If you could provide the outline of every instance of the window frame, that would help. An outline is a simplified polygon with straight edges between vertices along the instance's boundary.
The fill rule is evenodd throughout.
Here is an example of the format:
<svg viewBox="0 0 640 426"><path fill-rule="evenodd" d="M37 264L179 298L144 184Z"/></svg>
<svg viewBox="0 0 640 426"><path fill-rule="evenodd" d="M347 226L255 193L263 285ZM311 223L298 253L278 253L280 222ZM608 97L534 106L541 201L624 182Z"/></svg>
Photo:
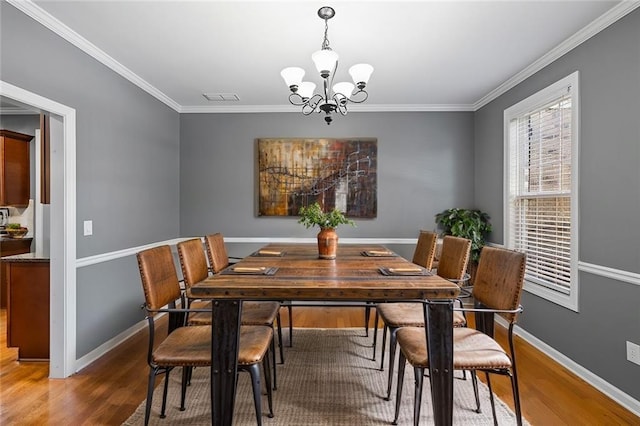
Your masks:
<svg viewBox="0 0 640 426"><path fill-rule="evenodd" d="M571 120L572 125L571 146L571 197L570 234L571 238L570 251L570 286L568 294L546 286L525 277L524 290L564 307L578 312L579 288L578 269L579 255L578 250L579 244L579 216L578 212L579 182L579 143L580 117L579 110L580 106L579 87L579 71L575 72L504 110L504 128L503 209L503 227L504 243L506 247L511 248L511 208L510 203L511 171L511 142L510 137L511 121L537 109L559 97L571 87Z"/></svg>

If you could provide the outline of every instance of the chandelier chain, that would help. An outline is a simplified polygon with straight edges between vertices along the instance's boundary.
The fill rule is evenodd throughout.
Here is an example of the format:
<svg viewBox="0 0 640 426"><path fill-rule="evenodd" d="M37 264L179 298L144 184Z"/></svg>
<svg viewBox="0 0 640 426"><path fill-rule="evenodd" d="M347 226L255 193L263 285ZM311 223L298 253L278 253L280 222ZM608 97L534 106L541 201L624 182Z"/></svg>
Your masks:
<svg viewBox="0 0 640 426"><path fill-rule="evenodd" d="M324 38L321 48L323 50L333 50L330 48L330 44L328 38L328 18L326 18L324 19L325 23L325 27Z"/></svg>

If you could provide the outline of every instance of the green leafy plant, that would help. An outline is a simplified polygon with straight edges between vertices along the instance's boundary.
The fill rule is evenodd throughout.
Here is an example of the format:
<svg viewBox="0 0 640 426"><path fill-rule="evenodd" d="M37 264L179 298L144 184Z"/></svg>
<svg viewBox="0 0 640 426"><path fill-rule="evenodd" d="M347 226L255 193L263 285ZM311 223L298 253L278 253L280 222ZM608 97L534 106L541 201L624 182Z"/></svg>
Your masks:
<svg viewBox="0 0 640 426"><path fill-rule="evenodd" d="M445 235L451 235L466 238L471 241L471 259L477 263L479 259L481 249L485 244L485 238L492 229L490 222L490 218L488 214L477 209L471 209L451 208L435 215L436 224L442 228Z"/></svg>
<svg viewBox="0 0 640 426"><path fill-rule="evenodd" d="M7 230L8 229L20 229L23 227L18 223L10 223L6 225Z"/></svg>
<svg viewBox="0 0 640 426"><path fill-rule="evenodd" d="M316 202L308 206L301 207L298 213L300 217L298 223L302 224L307 228L318 226L322 229L327 228L335 228L342 224L347 224L352 226L356 226L354 221L347 218L341 211L336 208L328 212L323 211L319 203Z"/></svg>

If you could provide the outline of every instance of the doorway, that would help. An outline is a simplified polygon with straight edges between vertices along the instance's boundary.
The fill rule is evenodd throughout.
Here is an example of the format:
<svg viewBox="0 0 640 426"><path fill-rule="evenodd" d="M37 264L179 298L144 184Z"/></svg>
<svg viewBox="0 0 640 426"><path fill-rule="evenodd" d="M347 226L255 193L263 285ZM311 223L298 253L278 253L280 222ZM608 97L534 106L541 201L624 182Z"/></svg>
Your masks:
<svg viewBox="0 0 640 426"><path fill-rule="evenodd" d="M65 378L75 373L76 353L76 187L76 113L74 109L54 101L0 80L0 95L38 110L51 113L51 165L50 262L50 349L49 378Z"/></svg>

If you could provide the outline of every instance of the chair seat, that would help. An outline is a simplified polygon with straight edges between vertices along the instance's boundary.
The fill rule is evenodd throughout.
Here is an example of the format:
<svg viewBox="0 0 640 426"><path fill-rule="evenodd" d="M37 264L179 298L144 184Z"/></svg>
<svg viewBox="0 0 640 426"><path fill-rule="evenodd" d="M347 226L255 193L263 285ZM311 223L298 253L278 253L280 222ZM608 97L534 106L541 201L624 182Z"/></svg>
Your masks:
<svg viewBox="0 0 640 426"><path fill-rule="evenodd" d="M257 325L271 326L277 317L280 306L279 302L243 302L242 308L241 321L241 325L248 325L259 326ZM211 312L197 312L189 315L189 325L211 325ZM211 302L203 303L195 302L191 304L191 308L204 309L211 309ZM199 307L195 304L199 303Z"/></svg>
<svg viewBox="0 0 640 426"><path fill-rule="evenodd" d="M152 360L156 365L177 366L211 366L211 326L189 326L176 328L153 352ZM238 357L238 365L251 365L261 361L270 344L273 331L271 327L261 326L242 326L240 332L240 347Z"/></svg>
<svg viewBox="0 0 640 426"><path fill-rule="evenodd" d="M276 318L280 308L280 302L243 302L242 309L242 316L241 321L243 325L266 325L270 326Z"/></svg>
<svg viewBox="0 0 640 426"><path fill-rule="evenodd" d="M273 329L268 326L242 326L240 330L240 349L238 357L238 365L248 365L255 364L261 361L268 349L273 337Z"/></svg>
<svg viewBox="0 0 640 426"><path fill-rule="evenodd" d="M497 342L485 334L474 329L462 327L453 329L454 354L453 359L453 368L457 370L480 369L503 369L512 367L511 359ZM417 367L428 368L428 358L426 350L426 337L424 328L414 327L405 327L398 330L397 335L397 340L403 353L410 364Z"/></svg>
<svg viewBox="0 0 640 426"><path fill-rule="evenodd" d="M424 327L424 317L423 308L421 303L382 303L377 305L376 309L386 325L392 328L405 327ZM463 314L458 311L453 311L453 327L462 327L466 325L466 320Z"/></svg>
<svg viewBox="0 0 640 426"><path fill-rule="evenodd" d="M171 332L163 342L153 351L152 358L152 362L157 365L164 366L206 366L211 365L211 326L193 326L191 327L180 327Z"/></svg>

